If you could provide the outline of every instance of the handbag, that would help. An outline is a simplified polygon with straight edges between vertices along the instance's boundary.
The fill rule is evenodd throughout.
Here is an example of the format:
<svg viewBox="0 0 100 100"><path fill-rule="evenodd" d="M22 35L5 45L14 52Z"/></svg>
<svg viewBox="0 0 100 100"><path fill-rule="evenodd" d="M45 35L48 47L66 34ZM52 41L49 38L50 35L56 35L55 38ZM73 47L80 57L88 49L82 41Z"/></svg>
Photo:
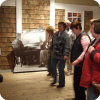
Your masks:
<svg viewBox="0 0 100 100"><path fill-rule="evenodd" d="M92 73L92 61L91 64L91 79L93 90L94 94L98 97L100 94L100 83L94 83L92 80L92 76L93 78Z"/></svg>

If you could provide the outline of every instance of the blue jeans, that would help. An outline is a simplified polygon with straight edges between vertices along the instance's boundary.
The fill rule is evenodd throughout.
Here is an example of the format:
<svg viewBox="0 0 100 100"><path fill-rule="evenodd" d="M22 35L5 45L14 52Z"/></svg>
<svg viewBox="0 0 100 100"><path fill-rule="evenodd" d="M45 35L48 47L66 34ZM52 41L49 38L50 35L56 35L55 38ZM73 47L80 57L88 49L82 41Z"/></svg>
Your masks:
<svg viewBox="0 0 100 100"><path fill-rule="evenodd" d="M65 71L64 73L65 63L66 61L65 60L61 60L54 58L52 58L51 67L52 77L54 78L54 82L57 82L57 73L56 66L58 62L59 61L60 61L59 66L59 85L65 85Z"/></svg>
<svg viewBox="0 0 100 100"><path fill-rule="evenodd" d="M90 87L87 88L87 100L95 100L99 97L95 96L94 92L93 94L93 89L91 85Z"/></svg>

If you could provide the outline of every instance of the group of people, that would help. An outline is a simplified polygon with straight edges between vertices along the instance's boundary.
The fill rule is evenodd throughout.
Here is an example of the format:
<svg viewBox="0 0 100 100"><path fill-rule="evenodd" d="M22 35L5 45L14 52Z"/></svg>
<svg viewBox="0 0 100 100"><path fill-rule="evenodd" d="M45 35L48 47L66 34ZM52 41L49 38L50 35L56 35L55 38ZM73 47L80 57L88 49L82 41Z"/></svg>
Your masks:
<svg viewBox="0 0 100 100"><path fill-rule="evenodd" d="M68 19L65 23L66 24L66 28L65 28L68 35L69 35L70 41L70 49L71 49L75 39L76 39L76 37L74 33L73 35L71 28L70 30L71 23ZM55 30L52 26L48 26L46 29L46 33L49 34L48 41L48 48L49 48L52 42L52 38L55 32ZM52 52L54 51L50 50L50 52L48 52L47 66L49 74L48 72L47 76L51 75L51 62L53 53ZM72 64L69 62L70 58L71 51L70 50L69 55L67 59L67 67L68 73L67 74L68 76L71 75L72 69ZM58 62L57 66L57 68L59 64Z"/></svg>
<svg viewBox="0 0 100 100"><path fill-rule="evenodd" d="M53 27L52 26L48 26L46 29L46 31L49 35L48 44L48 59L47 61L48 75L52 75L53 79L54 79L52 83L49 85L53 86L57 81L57 64L59 61L58 71L59 69L59 86L58 84L57 88L60 88L65 86L65 75L64 71L66 60L67 60L68 75L70 75L71 74L72 66L74 66L74 70L73 85L75 94L75 98L72 99L75 100L86 100L86 96L85 91L87 88L87 100L93 100L97 98L99 98L94 94L93 90L92 83L100 83L100 43L100 20L97 20L95 19L90 21L90 32L88 35L86 32L82 31L82 27L80 22L76 20L74 20L71 24L71 22L67 20L66 22L59 22L58 25L58 30L57 32L53 32L55 31ZM91 37L90 35L91 33ZM92 40L91 38L92 36Z"/></svg>

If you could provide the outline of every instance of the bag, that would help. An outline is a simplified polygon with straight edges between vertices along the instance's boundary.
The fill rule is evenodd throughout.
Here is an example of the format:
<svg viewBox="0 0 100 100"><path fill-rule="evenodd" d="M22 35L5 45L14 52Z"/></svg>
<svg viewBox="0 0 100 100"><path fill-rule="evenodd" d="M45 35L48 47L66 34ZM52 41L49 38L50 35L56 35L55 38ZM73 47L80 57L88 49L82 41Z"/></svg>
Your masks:
<svg viewBox="0 0 100 100"><path fill-rule="evenodd" d="M0 73L0 82L3 82L3 77Z"/></svg>
<svg viewBox="0 0 100 100"><path fill-rule="evenodd" d="M96 96L99 96L100 94L100 82L99 84L95 83L92 82L93 91Z"/></svg>

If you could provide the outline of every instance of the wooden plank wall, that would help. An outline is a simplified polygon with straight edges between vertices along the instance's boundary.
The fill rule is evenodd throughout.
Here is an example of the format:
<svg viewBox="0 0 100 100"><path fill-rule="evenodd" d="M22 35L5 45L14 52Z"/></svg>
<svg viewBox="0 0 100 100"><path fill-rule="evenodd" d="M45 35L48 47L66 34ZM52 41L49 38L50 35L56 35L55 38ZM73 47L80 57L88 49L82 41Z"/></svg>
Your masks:
<svg viewBox="0 0 100 100"><path fill-rule="evenodd" d="M38 28L44 26L48 26L50 22L50 0L22 0L22 30L31 30L35 28Z"/></svg>
<svg viewBox="0 0 100 100"><path fill-rule="evenodd" d="M57 32L58 30L58 24L60 21L64 21L65 23L65 9L55 9L55 28Z"/></svg>
<svg viewBox="0 0 100 100"><path fill-rule="evenodd" d="M84 31L87 32L89 31L90 27L90 22L89 22L92 18L93 20L93 11L85 11L84 14Z"/></svg>
<svg viewBox="0 0 100 100"><path fill-rule="evenodd" d="M10 7L6 6L1 6L0 9L0 46L1 50L0 63L0 70L3 69L12 69L14 66L14 55L13 57L11 42L15 39L16 35L16 8L14 7L8 6Z"/></svg>

